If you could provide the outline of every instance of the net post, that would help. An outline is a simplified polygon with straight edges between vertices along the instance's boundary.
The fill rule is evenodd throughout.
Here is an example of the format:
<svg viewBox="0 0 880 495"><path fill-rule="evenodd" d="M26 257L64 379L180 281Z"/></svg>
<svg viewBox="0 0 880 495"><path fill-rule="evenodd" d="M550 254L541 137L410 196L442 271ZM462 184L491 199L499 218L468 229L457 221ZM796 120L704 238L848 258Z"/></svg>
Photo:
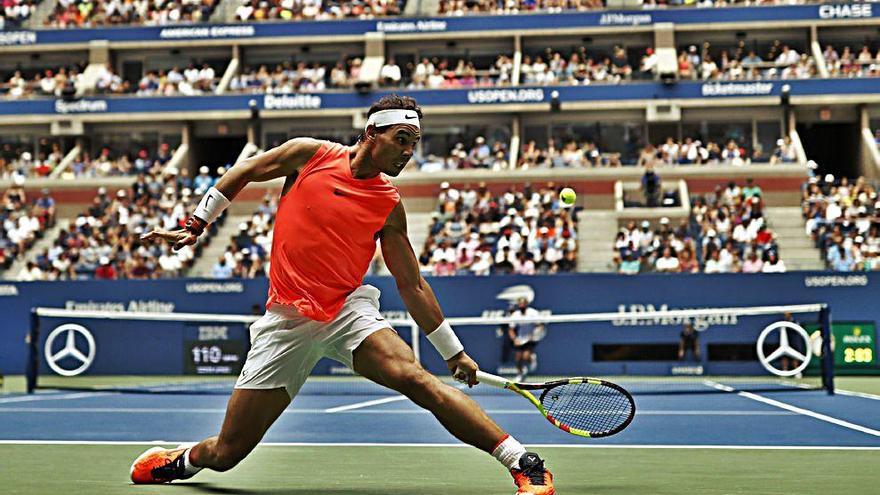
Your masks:
<svg viewBox="0 0 880 495"><path fill-rule="evenodd" d="M411 333L411 344L414 355L417 362L421 362L420 355L420 340L419 342L420 334L419 327L417 323L413 323L410 327Z"/></svg>
<svg viewBox="0 0 880 495"><path fill-rule="evenodd" d="M28 355L25 372L27 393L30 394L34 393L36 386L38 373L39 359L39 325L40 319L36 308L31 308L30 315L30 327L27 335L25 341L28 347Z"/></svg>
<svg viewBox="0 0 880 495"><path fill-rule="evenodd" d="M822 337L822 379L823 385L829 395L834 395L834 357L831 345L833 336L832 328L831 309L826 303L819 312Z"/></svg>

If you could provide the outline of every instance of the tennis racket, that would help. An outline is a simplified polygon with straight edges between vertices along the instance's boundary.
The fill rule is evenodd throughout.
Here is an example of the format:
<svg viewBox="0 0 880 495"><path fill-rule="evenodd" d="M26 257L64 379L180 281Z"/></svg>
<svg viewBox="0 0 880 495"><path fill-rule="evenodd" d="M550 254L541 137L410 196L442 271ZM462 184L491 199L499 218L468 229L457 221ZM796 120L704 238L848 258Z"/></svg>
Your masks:
<svg viewBox="0 0 880 495"><path fill-rule="evenodd" d="M530 401L545 417L551 424L568 433L579 436L591 438L606 437L620 432L632 422L635 414L635 404L631 395L623 388L616 384L601 379L578 377L540 383L518 383L478 370L476 379L481 383L515 392Z"/></svg>

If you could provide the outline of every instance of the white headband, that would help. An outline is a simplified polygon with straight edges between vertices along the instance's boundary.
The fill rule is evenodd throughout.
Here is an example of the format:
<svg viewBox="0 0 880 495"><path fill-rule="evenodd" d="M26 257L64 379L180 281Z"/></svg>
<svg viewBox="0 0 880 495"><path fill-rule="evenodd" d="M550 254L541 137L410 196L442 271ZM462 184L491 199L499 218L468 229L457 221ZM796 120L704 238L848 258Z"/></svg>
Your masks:
<svg viewBox="0 0 880 495"><path fill-rule="evenodd" d="M402 124L412 125L420 129L418 114L413 110L393 109L379 111L373 114L368 118L365 129L372 125L376 127L384 127L389 125Z"/></svg>

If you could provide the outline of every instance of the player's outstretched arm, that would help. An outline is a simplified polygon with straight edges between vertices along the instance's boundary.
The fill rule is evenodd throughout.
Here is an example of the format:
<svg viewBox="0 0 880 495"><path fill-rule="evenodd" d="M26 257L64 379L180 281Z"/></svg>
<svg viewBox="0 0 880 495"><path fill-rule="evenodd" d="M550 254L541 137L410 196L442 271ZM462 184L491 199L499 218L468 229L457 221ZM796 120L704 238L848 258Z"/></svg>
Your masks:
<svg viewBox="0 0 880 495"><path fill-rule="evenodd" d="M420 273L417 259L407 236L407 228L405 211L401 201L389 215L381 232L381 245L383 257L387 267L394 277L400 294L409 312L444 358L451 372L472 386L477 383L476 376L479 367L465 352L446 321L438 302L430 286Z"/></svg>
<svg viewBox="0 0 880 495"><path fill-rule="evenodd" d="M194 244L207 226L215 220L230 203L233 198L250 182L262 182L294 174L311 159L321 146L321 142L311 138L294 138L274 148L239 162L229 169L202 198L194 213L189 217L184 228L172 231L157 229L142 236L143 241L157 239L171 244L175 251L185 246Z"/></svg>
<svg viewBox="0 0 880 495"><path fill-rule="evenodd" d="M294 138L274 148L241 161L229 169L218 181L215 186L218 191L231 201L249 182L263 182L278 178L292 175L305 165L315 154L321 146L321 141L310 138Z"/></svg>

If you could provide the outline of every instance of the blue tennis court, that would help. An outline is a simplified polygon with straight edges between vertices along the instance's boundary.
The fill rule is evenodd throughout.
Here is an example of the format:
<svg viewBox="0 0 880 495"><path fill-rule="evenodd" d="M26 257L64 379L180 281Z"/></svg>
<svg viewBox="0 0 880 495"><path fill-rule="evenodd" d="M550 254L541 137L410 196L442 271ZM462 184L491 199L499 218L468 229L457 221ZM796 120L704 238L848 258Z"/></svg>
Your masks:
<svg viewBox="0 0 880 495"><path fill-rule="evenodd" d="M569 436L547 424L528 402L515 395L475 395L475 399L505 428L528 444L551 444L585 446L622 445L645 446L789 446L880 447L880 396L827 395L823 390L798 392L730 393L636 397L637 417L629 428L611 438L590 440ZM94 392L46 393L27 396L0 397L0 440L170 442L196 441L217 433L225 411L226 397L219 395L193 395L133 394ZM306 395L298 397L267 434L264 442L326 444L351 443L388 444L457 444L430 414L400 396L345 395Z"/></svg>

